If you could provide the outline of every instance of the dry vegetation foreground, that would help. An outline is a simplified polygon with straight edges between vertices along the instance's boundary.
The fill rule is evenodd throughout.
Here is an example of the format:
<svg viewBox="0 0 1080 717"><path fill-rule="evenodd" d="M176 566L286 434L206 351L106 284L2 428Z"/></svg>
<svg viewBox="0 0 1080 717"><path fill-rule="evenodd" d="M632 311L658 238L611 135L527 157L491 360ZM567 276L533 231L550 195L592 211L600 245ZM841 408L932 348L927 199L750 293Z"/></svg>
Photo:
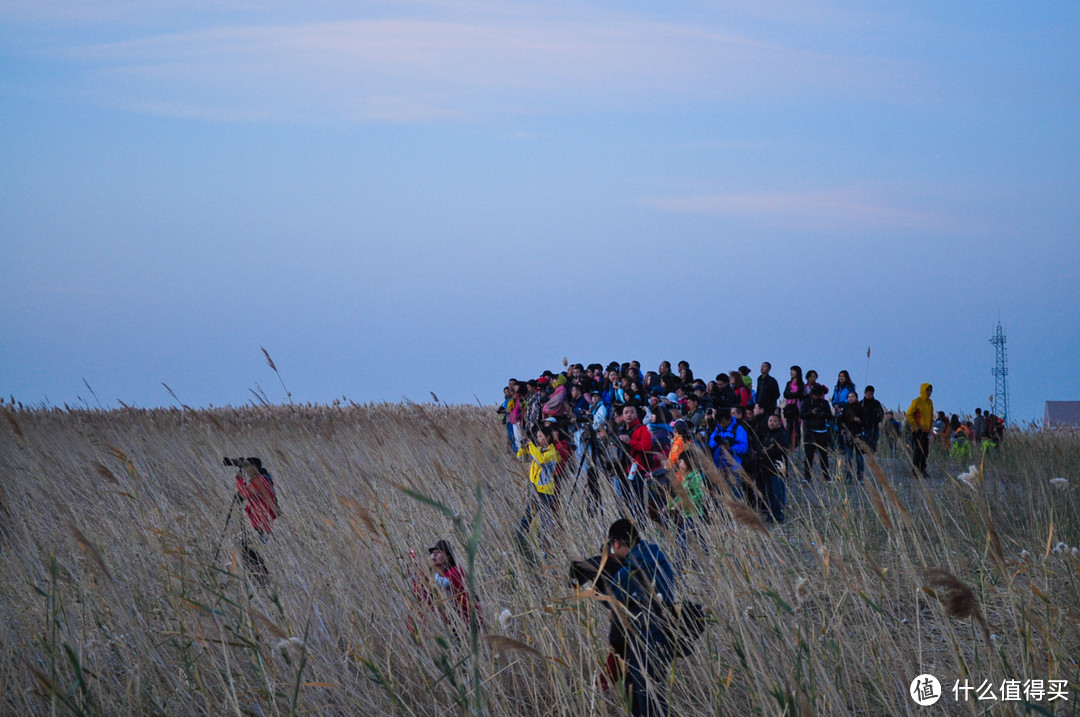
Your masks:
<svg viewBox="0 0 1080 717"><path fill-rule="evenodd" d="M587 516L580 487L571 497L542 567L524 562L513 541L527 487L524 467L506 454L504 432L491 411L472 407L376 405L344 407L273 407L211 410L9 411L0 422L0 711L4 714L378 714L605 715L619 712L614 694L596 689L596 675L606 652L607 615L602 603L568 586L568 561L596 553L607 525L616 515L610 494L603 515ZM902 452L886 458L864 485L789 486L789 522L765 532L721 514L706 527L707 550L694 553L684 571L686 592L711 609L714 620L689 657L677 659L670 684L674 714L1025 714L1080 714L1080 550L1080 438L1032 433L1011 436L969 486L954 477L966 468L935 458L930 481L910 481ZM439 537L451 538L463 563L473 529L478 530L473 571L485 623L476 642L460 625L456 633L413 599L411 548L420 554ZM274 477L282 511L269 544L258 546L270 568L268 588L249 579L240 560L236 515L213 562L234 489L233 471L220 465L223 456L260 456ZM1000 700L1003 681L1068 680L1067 699ZM935 707L918 708L907 691L919 673L936 674L946 693ZM954 701L952 685L993 683L998 701ZM648 534L674 557L675 535L651 525Z"/></svg>

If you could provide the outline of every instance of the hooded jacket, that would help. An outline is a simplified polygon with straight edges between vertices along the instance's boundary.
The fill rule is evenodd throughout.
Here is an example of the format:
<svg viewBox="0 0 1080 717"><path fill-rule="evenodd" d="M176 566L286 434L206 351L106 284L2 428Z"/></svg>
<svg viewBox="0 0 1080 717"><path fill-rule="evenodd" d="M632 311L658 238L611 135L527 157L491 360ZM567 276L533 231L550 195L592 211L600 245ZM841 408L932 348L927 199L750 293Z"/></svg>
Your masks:
<svg viewBox="0 0 1080 717"><path fill-rule="evenodd" d="M541 449L532 442L527 442L519 448L517 455L520 459L527 455L531 456L529 478L538 493L553 495L556 491L555 486L555 470L560 459L559 453L554 445L550 445L545 449Z"/></svg>
<svg viewBox="0 0 1080 717"><path fill-rule="evenodd" d="M929 383L922 383L920 389L920 394L918 398L914 399L906 413L907 420L914 430L920 430L926 432L930 432L932 428L934 419L934 406L932 401L928 394L931 384Z"/></svg>

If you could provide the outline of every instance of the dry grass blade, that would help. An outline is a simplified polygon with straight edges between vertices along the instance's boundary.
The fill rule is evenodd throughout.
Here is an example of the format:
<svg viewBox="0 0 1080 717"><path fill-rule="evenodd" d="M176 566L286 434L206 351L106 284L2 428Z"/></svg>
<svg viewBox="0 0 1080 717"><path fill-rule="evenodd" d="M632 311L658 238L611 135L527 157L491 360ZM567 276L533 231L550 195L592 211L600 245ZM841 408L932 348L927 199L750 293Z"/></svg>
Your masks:
<svg viewBox="0 0 1080 717"><path fill-rule="evenodd" d="M1009 574L999 534L995 527L990 511L986 505L981 505L980 507L983 519L987 532L987 546L998 570L1005 576Z"/></svg>
<svg viewBox="0 0 1080 717"><path fill-rule="evenodd" d="M908 511L900 499L873 453L867 452L865 455L865 462L870 469L872 474L877 481L879 486L884 490L890 501L904 516L908 516Z"/></svg>
<svg viewBox="0 0 1080 717"><path fill-rule="evenodd" d="M559 658L547 656L531 646L516 639L501 635L487 634L480 637L494 649L504 651L509 650L523 652L544 660L548 660L566 666L566 662Z"/></svg>
<svg viewBox="0 0 1080 717"><path fill-rule="evenodd" d="M338 494L337 498L340 503L351 510L355 515L364 525L372 535L376 535L380 534L380 530L371 516L370 512L356 501Z"/></svg>
<svg viewBox="0 0 1080 717"><path fill-rule="evenodd" d="M108 580L112 582L113 578L96 548L92 545L75 525L73 521L69 519L65 524L67 528L74 538L79 546L87 555L91 561Z"/></svg>
<svg viewBox="0 0 1080 717"><path fill-rule="evenodd" d="M695 445L690 445L685 449L684 454L689 456L691 465L698 469L705 477L710 485L725 498L732 498L730 487L717 468L711 456L707 454Z"/></svg>
<svg viewBox="0 0 1080 717"><path fill-rule="evenodd" d="M191 407L183 403L169 386L163 382L161 382L163 386L172 398L183 408L187 410L191 410Z"/></svg>
<svg viewBox="0 0 1080 717"><path fill-rule="evenodd" d="M692 512L694 508L691 498L686 490L682 480L672 480L670 486L671 491L678 500L681 506L688 512Z"/></svg>
<svg viewBox="0 0 1080 717"><path fill-rule="evenodd" d="M755 510L745 503L728 498L723 498L722 501L724 505L737 522L749 528L766 536L770 535L768 530L763 523L756 510Z"/></svg>
<svg viewBox="0 0 1080 717"><path fill-rule="evenodd" d="M96 473L102 478L108 482L115 484L118 484L119 482L108 468L100 462L94 461L92 464Z"/></svg>
<svg viewBox="0 0 1080 717"><path fill-rule="evenodd" d="M983 632L985 640L989 645L989 627L980 609L976 598L971 588L958 578L942 568L930 568L922 571L926 585L944 593L943 601L945 605L946 613L951 617L959 619L970 617L979 624Z"/></svg>
<svg viewBox="0 0 1080 717"><path fill-rule="evenodd" d="M276 366L273 361L268 352L264 347L260 347L261 350L266 360L269 367L276 372L277 371Z"/></svg>
<svg viewBox="0 0 1080 717"><path fill-rule="evenodd" d="M492 634L482 635L482 639L489 644L495 649L502 650L512 650L521 651L542 658L546 658L543 654L534 648L520 641L510 637Z"/></svg>
<svg viewBox="0 0 1080 717"><path fill-rule="evenodd" d="M259 623L266 630L274 636L280 639L288 639L287 633L279 627L263 612L254 607L248 606L248 612L254 622Z"/></svg>
<svg viewBox="0 0 1080 717"><path fill-rule="evenodd" d="M889 515L883 499L874 481L865 481L863 485L864 490L868 496L873 507L883 525L890 531L894 530L894 525Z"/></svg>

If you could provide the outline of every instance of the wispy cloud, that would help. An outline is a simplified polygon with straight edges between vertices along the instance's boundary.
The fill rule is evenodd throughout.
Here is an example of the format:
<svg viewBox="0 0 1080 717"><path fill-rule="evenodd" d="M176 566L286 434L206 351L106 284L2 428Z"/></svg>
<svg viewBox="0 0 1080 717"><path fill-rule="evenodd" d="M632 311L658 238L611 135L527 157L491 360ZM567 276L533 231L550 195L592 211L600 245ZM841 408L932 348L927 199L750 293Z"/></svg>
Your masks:
<svg viewBox="0 0 1080 717"><path fill-rule="evenodd" d="M896 71L872 60L840 57L756 39L715 26L658 21L613 11L559 12L522 4L496 13L492 6L453 5L431 16L259 25L230 25L186 33L151 35L128 41L81 45L61 53L84 74L75 88L88 100L145 111L220 119L267 118L290 120L353 119L426 120L534 112L567 112L596 109L648 107L670 101L717 102L774 96L794 97L804 94L869 92Z"/></svg>
<svg viewBox="0 0 1080 717"><path fill-rule="evenodd" d="M955 230L954 222L932 211L892 203L856 192L840 191L809 191L766 193L702 195L678 197L654 197L640 199L641 205L672 212L711 215L753 220L786 228L800 228L806 230L868 229L883 229L898 228L923 230L949 228Z"/></svg>

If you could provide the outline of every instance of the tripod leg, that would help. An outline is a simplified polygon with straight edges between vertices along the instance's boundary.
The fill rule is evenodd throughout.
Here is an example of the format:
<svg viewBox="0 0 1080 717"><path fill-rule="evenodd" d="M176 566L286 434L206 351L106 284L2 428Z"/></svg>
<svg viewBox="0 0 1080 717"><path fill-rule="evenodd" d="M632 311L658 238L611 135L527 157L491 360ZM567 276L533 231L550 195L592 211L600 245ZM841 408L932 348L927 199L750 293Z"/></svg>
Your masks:
<svg viewBox="0 0 1080 717"><path fill-rule="evenodd" d="M268 568L264 560L259 553L252 548L249 542L246 534L242 537L241 544L243 558L245 566L248 571L259 585L264 588L269 584L269 573Z"/></svg>
<svg viewBox="0 0 1080 717"><path fill-rule="evenodd" d="M228 529L234 509L238 502L238 495L234 495L223 527L221 535L218 540L214 553L212 564L216 565L220 552L220 550Z"/></svg>

